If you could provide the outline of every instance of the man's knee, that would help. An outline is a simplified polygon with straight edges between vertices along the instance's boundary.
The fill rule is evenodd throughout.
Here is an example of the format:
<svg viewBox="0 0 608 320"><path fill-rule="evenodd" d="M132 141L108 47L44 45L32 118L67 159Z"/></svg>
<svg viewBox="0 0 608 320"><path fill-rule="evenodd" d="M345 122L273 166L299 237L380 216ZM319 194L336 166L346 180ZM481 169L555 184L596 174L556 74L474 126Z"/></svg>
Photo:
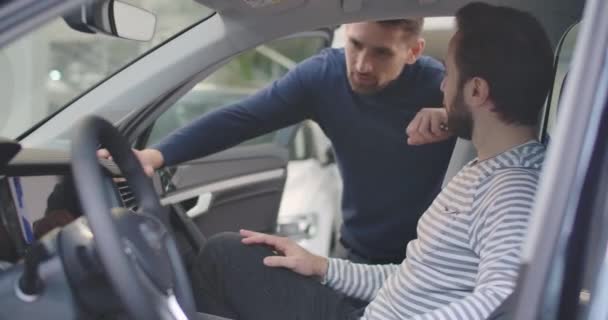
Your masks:
<svg viewBox="0 0 608 320"><path fill-rule="evenodd" d="M201 254L201 258L210 261L217 261L218 258L223 256L224 257L233 255L236 252L244 249L245 245L241 242L242 238L239 233L229 232L224 232L212 236L206 241L205 245L202 250Z"/></svg>
<svg viewBox="0 0 608 320"><path fill-rule="evenodd" d="M193 280L193 287L194 291L199 291L199 288L215 288L214 283L222 278L226 272L230 272L231 266L235 264L235 260L240 255L239 251L242 251L244 246L241 242L242 237L237 233L229 233L227 232L214 235L207 240L204 246L197 256L191 272L191 276Z"/></svg>
<svg viewBox="0 0 608 320"><path fill-rule="evenodd" d="M226 232L215 235L208 239L197 260L202 269L226 272L241 270L244 266L255 269L263 267L263 258L275 254L270 247L263 245L247 245L242 243L242 236L237 233Z"/></svg>

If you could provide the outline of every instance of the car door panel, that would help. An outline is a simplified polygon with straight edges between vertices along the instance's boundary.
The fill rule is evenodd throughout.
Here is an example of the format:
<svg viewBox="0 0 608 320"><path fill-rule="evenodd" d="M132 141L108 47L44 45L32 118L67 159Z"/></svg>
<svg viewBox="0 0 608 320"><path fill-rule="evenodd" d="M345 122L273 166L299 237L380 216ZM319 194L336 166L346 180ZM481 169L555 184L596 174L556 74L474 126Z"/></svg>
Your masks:
<svg viewBox="0 0 608 320"><path fill-rule="evenodd" d="M288 159L288 152L285 148L270 144L238 147L207 157L188 162L169 169L172 173L163 184L170 189L162 196L161 201L164 205L175 204L181 205L189 216L206 236L225 231L237 231L242 228L272 233L276 227L278 210L286 178L286 167Z"/></svg>

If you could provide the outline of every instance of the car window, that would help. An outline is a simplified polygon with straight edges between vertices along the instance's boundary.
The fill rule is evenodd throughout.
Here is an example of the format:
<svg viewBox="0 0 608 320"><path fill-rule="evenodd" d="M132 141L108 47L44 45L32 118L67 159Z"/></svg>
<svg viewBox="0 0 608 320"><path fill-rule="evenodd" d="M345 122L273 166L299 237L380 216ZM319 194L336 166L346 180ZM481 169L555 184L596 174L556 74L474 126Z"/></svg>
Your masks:
<svg viewBox="0 0 608 320"><path fill-rule="evenodd" d="M156 24L154 37L149 41L140 42L112 37L97 33L83 33L70 28L62 18L58 17L0 50L0 93L4 100L0 108L0 136L15 138L22 134L40 121L46 118L70 103L73 99L79 96L128 64L147 53L153 48L212 14L212 10L192 0L177 0L173 1L157 0L122 0L156 14ZM26 92L33 94L22 94Z"/></svg>
<svg viewBox="0 0 608 320"><path fill-rule="evenodd" d="M556 70L553 87L552 87L548 102L548 112L547 121L545 126L546 130L544 140L550 139L555 124L561 96L562 96L564 87L567 81L567 77L579 29L579 24L577 23L567 30L559 44L556 54Z"/></svg>
<svg viewBox="0 0 608 320"><path fill-rule="evenodd" d="M281 39L259 46L238 56L196 85L163 114L159 117L153 126L147 145L153 145L176 129L182 127L192 120L213 110L232 104L264 87L282 76L299 62L315 54L327 45L327 39L320 36L302 36ZM242 143L248 145L272 142L277 133L273 132Z"/></svg>

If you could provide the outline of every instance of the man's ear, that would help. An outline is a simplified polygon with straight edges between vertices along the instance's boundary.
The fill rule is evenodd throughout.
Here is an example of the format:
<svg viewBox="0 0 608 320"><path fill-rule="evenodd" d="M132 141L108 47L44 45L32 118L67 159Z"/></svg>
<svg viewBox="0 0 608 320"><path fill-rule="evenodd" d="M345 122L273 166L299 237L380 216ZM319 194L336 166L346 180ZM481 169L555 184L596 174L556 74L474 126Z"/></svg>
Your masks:
<svg viewBox="0 0 608 320"><path fill-rule="evenodd" d="M410 64L414 64L416 61L422 54L424 50L425 46L425 40L419 37L415 40L411 40L411 45L409 49L407 63Z"/></svg>
<svg viewBox="0 0 608 320"><path fill-rule="evenodd" d="M466 95L469 100L467 103L472 106L482 106L486 104L490 98L489 94L490 90L488 82L484 79L479 77L474 77L468 81L468 94Z"/></svg>

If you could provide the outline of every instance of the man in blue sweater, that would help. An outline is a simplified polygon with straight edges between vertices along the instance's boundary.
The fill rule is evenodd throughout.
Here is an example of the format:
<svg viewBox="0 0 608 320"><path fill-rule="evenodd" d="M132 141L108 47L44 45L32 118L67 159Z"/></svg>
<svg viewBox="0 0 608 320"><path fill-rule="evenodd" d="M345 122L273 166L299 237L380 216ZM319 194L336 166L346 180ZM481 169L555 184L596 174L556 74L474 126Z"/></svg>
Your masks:
<svg viewBox="0 0 608 320"><path fill-rule="evenodd" d="M176 131L152 148L136 152L148 174L158 167L173 165L217 152L257 136L309 119L316 121L331 140L344 183L342 204L343 220L340 243L346 248L344 257L356 262L373 263L398 263L404 259L405 244L416 237L416 225L419 218L439 191L453 149L454 141L442 125L447 121L445 110L441 109L442 97L440 86L444 72L443 64L429 57L421 56L424 46L420 33L423 22L421 18L376 22L355 23L346 26L347 42L344 49L329 49L301 63L283 77L257 93L237 103L209 113ZM414 145L422 138L436 142L432 144ZM410 142L405 138L404 131L410 122Z"/></svg>

